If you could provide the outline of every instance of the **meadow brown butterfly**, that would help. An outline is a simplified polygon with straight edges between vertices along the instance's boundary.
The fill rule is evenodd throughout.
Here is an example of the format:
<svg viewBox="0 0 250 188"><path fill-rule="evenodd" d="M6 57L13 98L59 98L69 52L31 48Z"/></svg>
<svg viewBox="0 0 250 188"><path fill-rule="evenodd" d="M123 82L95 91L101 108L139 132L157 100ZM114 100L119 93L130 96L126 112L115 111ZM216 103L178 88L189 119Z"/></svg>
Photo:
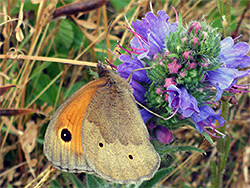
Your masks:
<svg viewBox="0 0 250 188"><path fill-rule="evenodd" d="M100 62L98 64L98 79L90 82L78 90L63 103L57 110L49 124L45 134L44 143L44 152L48 160L57 168L67 172L87 172L95 174L109 181L124 184L136 184L146 180L151 179L159 167L160 159L150 142L148 132L135 103L130 85L124 79L108 70L104 64Z"/></svg>

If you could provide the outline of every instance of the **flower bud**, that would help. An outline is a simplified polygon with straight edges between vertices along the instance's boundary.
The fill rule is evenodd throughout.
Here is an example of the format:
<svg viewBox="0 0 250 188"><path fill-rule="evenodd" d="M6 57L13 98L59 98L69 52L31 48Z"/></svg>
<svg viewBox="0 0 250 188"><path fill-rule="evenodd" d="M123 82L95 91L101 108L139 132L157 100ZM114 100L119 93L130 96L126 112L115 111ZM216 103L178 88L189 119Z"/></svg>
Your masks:
<svg viewBox="0 0 250 188"><path fill-rule="evenodd" d="M201 58L202 60L203 61L198 64L201 66L206 68L210 65L209 64L206 60L207 59Z"/></svg>
<svg viewBox="0 0 250 188"><path fill-rule="evenodd" d="M165 54L166 58L170 53L169 51L166 51Z"/></svg>
<svg viewBox="0 0 250 188"><path fill-rule="evenodd" d="M182 78L184 78L186 75L186 71L184 69L184 71L179 73Z"/></svg>
<svg viewBox="0 0 250 188"><path fill-rule="evenodd" d="M156 88L156 93L159 95L161 95L162 91L161 88Z"/></svg>
<svg viewBox="0 0 250 188"><path fill-rule="evenodd" d="M156 135L156 138L162 143L167 144L172 142L174 138L173 137L173 136L170 132L168 128L162 126L158 126L156 132L155 131Z"/></svg>
<svg viewBox="0 0 250 188"><path fill-rule="evenodd" d="M178 73L179 69L183 66L179 64L178 63L178 59L174 59L173 62L168 64L167 67L169 68L169 72L170 74L177 73Z"/></svg>
<svg viewBox="0 0 250 188"><path fill-rule="evenodd" d="M192 23L188 30L188 34L189 36L191 32L194 28L194 34L198 34L197 33L201 28L200 24L197 22L193 22L195 23Z"/></svg>
<svg viewBox="0 0 250 188"><path fill-rule="evenodd" d="M188 63L189 66L187 67L188 71L190 69L195 69L197 63L195 62L191 62L193 63Z"/></svg>
<svg viewBox="0 0 250 188"><path fill-rule="evenodd" d="M186 37L182 38L182 44L185 45L186 45L186 43L188 39L189 38Z"/></svg>
<svg viewBox="0 0 250 188"><path fill-rule="evenodd" d="M176 85L176 84L173 77L169 78L165 78L165 83L164 87L166 88L171 85Z"/></svg>
<svg viewBox="0 0 250 188"><path fill-rule="evenodd" d="M152 130L158 126L152 122L149 122L147 127L148 127L149 130Z"/></svg>
<svg viewBox="0 0 250 188"><path fill-rule="evenodd" d="M168 94L165 94L165 99L164 100L168 102L169 97Z"/></svg>
<svg viewBox="0 0 250 188"><path fill-rule="evenodd" d="M194 37L193 38L193 48L194 48L199 45L199 41L198 38Z"/></svg>
<svg viewBox="0 0 250 188"><path fill-rule="evenodd" d="M158 63L162 66L165 66L165 64L161 61Z"/></svg>
<svg viewBox="0 0 250 188"><path fill-rule="evenodd" d="M193 59L192 55L191 57L190 55L192 51L185 51L183 54L185 60L187 60L189 57L189 59Z"/></svg>
<svg viewBox="0 0 250 188"><path fill-rule="evenodd" d="M189 71L188 74L191 78L193 78L197 77L197 71L194 69L193 69Z"/></svg>
<svg viewBox="0 0 250 188"><path fill-rule="evenodd" d="M208 33L204 31L203 31L200 37L201 40L205 40L208 36Z"/></svg>

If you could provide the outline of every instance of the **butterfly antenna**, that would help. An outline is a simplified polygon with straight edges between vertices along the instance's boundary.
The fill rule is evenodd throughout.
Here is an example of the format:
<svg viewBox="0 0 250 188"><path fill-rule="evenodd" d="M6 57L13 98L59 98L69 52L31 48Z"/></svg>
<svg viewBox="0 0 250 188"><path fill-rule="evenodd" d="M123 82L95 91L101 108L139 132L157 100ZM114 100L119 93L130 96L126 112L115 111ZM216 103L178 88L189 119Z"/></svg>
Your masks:
<svg viewBox="0 0 250 188"><path fill-rule="evenodd" d="M103 55L104 49L106 45L108 35L110 31L113 21L112 20L109 24L109 25L106 35L104 43L102 50L101 60L102 58L103 60Z"/></svg>
<svg viewBox="0 0 250 188"><path fill-rule="evenodd" d="M109 71L102 61L98 60L97 69L98 67L98 73L99 77L103 77L110 73ZM101 58L102 60L103 58L104 51L104 47L105 47L108 35L113 22L112 20L109 24L109 25L106 35L102 51ZM105 60L108 62L106 59Z"/></svg>

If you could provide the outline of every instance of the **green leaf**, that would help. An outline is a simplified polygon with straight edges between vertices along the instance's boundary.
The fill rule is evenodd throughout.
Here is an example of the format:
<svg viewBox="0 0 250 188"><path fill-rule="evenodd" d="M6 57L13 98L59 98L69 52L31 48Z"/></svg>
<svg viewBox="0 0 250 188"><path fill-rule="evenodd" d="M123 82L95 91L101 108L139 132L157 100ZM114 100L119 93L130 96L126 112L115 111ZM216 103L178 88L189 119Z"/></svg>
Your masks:
<svg viewBox="0 0 250 188"><path fill-rule="evenodd" d="M176 149L180 151L195 151L201 153L205 153L205 151L196 147L192 146L177 146Z"/></svg>
<svg viewBox="0 0 250 188"><path fill-rule="evenodd" d="M55 39L57 46L61 47L68 49L70 48L73 42L74 36L73 28L70 21L68 20L62 20L60 24L58 32L55 38Z"/></svg>
<svg viewBox="0 0 250 188"><path fill-rule="evenodd" d="M34 96L38 95L51 81L52 79L46 74L41 74L40 77L39 77L34 89L35 90L34 93L33 92L31 96L28 90L28 92L26 92L30 95L27 95L27 101L30 102L34 99ZM57 93L58 90L55 84L52 84L40 97L39 99L45 102L46 102L51 105L54 105L54 103Z"/></svg>
<svg viewBox="0 0 250 188"><path fill-rule="evenodd" d="M98 188L109 187L108 183L103 179L95 176L94 175L86 174L87 178L86 176L87 182L87 188L91 188L95 187L93 188Z"/></svg>
<svg viewBox="0 0 250 188"><path fill-rule="evenodd" d="M179 55L174 53L170 54L167 56L170 58L179 58Z"/></svg>
<svg viewBox="0 0 250 188"><path fill-rule="evenodd" d="M139 187L134 184L129 184L124 187L129 188L137 188ZM124 185L121 185L121 188L124 188L122 186Z"/></svg>
<svg viewBox="0 0 250 188"><path fill-rule="evenodd" d="M169 153L173 153L177 152L177 150L175 146L171 146L165 145L167 146L163 146L161 147L155 148L158 153L161 154Z"/></svg>
<svg viewBox="0 0 250 188"><path fill-rule="evenodd" d="M32 72L31 77L30 75L30 80L31 80L35 79L39 77L42 71L49 67L51 64L51 62L45 62L40 64L38 64L40 65L36 67Z"/></svg>
<svg viewBox="0 0 250 188"><path fill-rule="evenodd" d="M51 188L62 188L61 184L56 180L51 180L50 184L51 183L52 184L47 187Z"/></svg>
<svg viewBox="0 0 250 188"><path fill-rule="evenodd" d="M212 139L209 134L203 131L201 134L207 139L205 140L208 140L210 144L212 144L213 146L214 143Z"/></svg>
<svg viewBox="0 0 250 188"><path fill-rule="evenodd" d="M69 178L76 187L83 188L85 187L81 180L79 180L79 179L75 174L71 173L67 173L68 178Z"/></svg>
<svg viewBox="0 0 250 188"><path fill-rule="evenodd" d="M72 27L74 34L72 46L74 47L74 52L77 52L82 44L84 49L85 48L85 46L86 48L89 43L87 42L83 42L87 39L86 38L83 34L79 27L80 26L78 26L74 23L71 22Z"/></svg>
<svg viewBox="0 0 250 188"><path fill-rule="evenodd" d="M183 25L182 16L181 12L179 13L178 24L178 32L181 32L182 28L183 30Z"/></svg>
<svg viewBox="0 0 250 188"><path fill-rule="evenodd" d="M152 179L145 181L144 182L140 184L139 188L150 188L154 186L155 185L170 172L173 170L173 167L171 167L167 168L161 169L157 172L156 173Z"/></svg>
<svg viewBox="0 0 250 188"><path fill-rule="evenodd" d="M160 148L157 148L157 152L161 154L168 153L174 153L180 151L184 152L188 151L192 152L190 151L195 151L201 153L205 153L205 151L193 146L164 146Z"/></svg>
<svg viewBox="0 0 250 188"><path fill-rule="evenodd" d="M131 0L124 0L120 1L116 0L110 0L110 2L114 8L118 11L125 7L127 7Z"/></svg>
<svg viewBox="0 0 250 188"><path fill-rule="evenodd" d="M8 183L7 188L13 188L13 187L10 183L9 185Z"/></svg>

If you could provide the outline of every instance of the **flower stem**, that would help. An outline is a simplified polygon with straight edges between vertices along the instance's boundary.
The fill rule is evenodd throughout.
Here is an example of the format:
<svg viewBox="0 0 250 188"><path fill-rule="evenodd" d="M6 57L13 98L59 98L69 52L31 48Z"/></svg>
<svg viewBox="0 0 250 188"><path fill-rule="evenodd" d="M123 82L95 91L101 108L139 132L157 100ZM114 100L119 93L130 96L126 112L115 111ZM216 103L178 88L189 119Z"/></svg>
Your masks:
<svg viewBox="0 0 250 188"><path fill-rule="evenodd" d="M213 187L219 188L222 187L222 181L228 154L229 150L230 139L227 135L225 138L219 138L217 141L217 145L216 145L218 152L218 156L212 164L212 169L213 176L212 174L213 179L212 181ZM222 111L221 115L225 120L227 119L228 109L228 102L226 101L222 101ZM226 125L225 125L222 127L218 128L218 129L221 133L225 134L225 129Z"/></svg>
<svg viewBox="0 0 250 188"><path fill-rule="evenodd" d="M229 150L230 140L228 136L226 134L226 137L217 139L217 145L216 145L218 153L218 157L213 161L211 163L212 183L212 187L219 188L221 188L223 184L223 175L225 171L225 168ZM220 0L217 0L217 4L219 12L222 18L222 25L223 29L224 37L230 36L231 15L231 4L232 4L231 0L226 0L225 7L225 15L224 12L224 1ZM228 101L222 99L221 115L226 121L228 117ZM226 126L226 122L225 125L217 129L222 133L225 134Z"/></svg>

